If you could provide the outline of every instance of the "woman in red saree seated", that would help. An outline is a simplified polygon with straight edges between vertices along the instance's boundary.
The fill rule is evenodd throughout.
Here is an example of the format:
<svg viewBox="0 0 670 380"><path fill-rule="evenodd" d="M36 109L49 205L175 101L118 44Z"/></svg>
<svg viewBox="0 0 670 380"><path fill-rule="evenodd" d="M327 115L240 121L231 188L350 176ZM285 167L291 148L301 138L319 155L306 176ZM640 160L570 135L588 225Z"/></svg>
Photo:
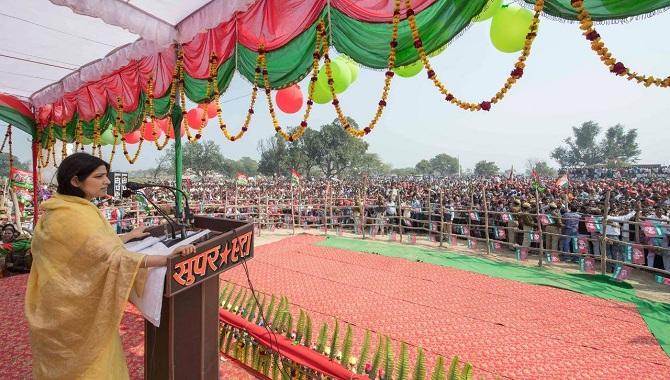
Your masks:
<svg viewBox="0 0 670 380"><path fill-rule="evenodd" d="M77 153L67 157L60 165L57 172L58 190L54 196L40 205L43 214L34 231L32 246L33 262L26 293L25 312L29 326L34 379L128 379L128 371L118 329L131 289L141 295L147 267L166 266L167 256L143 254L126 250L123 244L129 240L147 235L141 227L119 237L91 200L106 196L109 166L105 161L85 153ZM188 254L196 250L192 245L175 249L174 253Z"/></svg>

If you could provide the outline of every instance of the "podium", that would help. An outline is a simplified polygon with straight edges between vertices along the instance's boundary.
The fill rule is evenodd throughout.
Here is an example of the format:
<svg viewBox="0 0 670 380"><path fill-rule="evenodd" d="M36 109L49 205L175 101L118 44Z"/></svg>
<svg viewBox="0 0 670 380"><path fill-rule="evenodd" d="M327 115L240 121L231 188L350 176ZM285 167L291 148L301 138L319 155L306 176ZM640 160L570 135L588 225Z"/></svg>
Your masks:
<svg viewBox="0 0 670 380"><path fill-rule="evenodd" d="M157 327L145 320L144 359L145 379L156 380L175 379L218 379L219 367L218 337L219 333L219 274L236 266L253 257L253 225L245 222L205 216L196 216L194 225L195 229L207 229L212 231L195 243L196 253L186 256L171 256L168 260L163 301L161 311L160 327ZM154 236L163 235L162 226L147 230Z"/></svg>

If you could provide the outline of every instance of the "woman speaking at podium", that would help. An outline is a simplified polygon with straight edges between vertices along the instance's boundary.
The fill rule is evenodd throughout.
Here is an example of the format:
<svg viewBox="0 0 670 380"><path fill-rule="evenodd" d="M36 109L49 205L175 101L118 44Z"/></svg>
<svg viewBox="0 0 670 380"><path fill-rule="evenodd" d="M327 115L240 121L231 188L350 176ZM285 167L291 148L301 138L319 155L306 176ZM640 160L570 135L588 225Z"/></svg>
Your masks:
<svg viewBox="0 0 670 380"><path fill-rule="evenodd" d="M128 379L128 370L118 330L131 288L141 295L146 275L146 267L166 266L168 257L131 252L124 248L124 241L146 236L143 226L119 237L91 200L107 194L109 163L86 153L76 153L63 160L57 171L58 190L54 196L40 205L43 215L35 228L32 245L33 263L28 282L25 303L25 313L29 325L31 349L33 358L33 378L38 379ZM193 245L177 248L173 253L189 254L195 251Z"/></svg>

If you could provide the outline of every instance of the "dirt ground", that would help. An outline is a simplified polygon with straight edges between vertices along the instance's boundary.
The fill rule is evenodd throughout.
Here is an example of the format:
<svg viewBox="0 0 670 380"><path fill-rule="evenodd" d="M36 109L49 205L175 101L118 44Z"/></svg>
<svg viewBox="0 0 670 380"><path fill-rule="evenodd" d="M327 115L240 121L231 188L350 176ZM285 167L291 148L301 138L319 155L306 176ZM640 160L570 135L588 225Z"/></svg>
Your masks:
<svg viewBox="0 0 670 380"><path fill-rule="evenodd" d="M636 269L626 281L634 287L638 296L650 300L659 302L670 303L670 287L666 285L656 283L654 275L651 273ZM462 245L455 247L444 247L440 248L437 242L428 241L423 240L415 245L424 248L433 248L437 250L442 250L447 249L453 252L462 252L472 255L476 255L490 260L528 266L537 266L537 256L530 256L527 262L521 262L517 261L513 251L507 250L487 254L485 249L473 251ZM294 236L291 230L286 230L278 229L273 232L263 230L260 235L256 234L254 237L256 246L260 246L278 241L288 237ZM560 263L551 264L550 270L567 273L578 273L579 270L576 264ZM295 234L299 234L303 233L320 236L326 236L323 232L315 229L308 229L304 230L300 228L295 230ZM386 244L401 244L397 242L388 242L379 237L375 242ZM343 233L342 237L357 238L356 234ZM335 236L334 231L329 231L328 236Z"/></svg>

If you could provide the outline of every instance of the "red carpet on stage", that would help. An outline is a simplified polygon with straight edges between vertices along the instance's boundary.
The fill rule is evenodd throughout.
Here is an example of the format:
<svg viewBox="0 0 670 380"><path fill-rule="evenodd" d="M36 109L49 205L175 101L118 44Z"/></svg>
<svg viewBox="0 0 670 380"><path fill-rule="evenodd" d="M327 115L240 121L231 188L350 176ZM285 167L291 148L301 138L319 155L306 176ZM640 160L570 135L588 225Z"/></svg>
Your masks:
<svg viewBox="0 0 670 380"><path fill-rule="evenodd" d="M476 378L480 376L520 379L670 379L670 361L648 329L634 305L605 300L551 287L531 285L440 266L313 245L322 237L303 235L259 247L248 267L255 290L287 296L292 305L305 309L311 313L315 334L324 320L329 322L332 330L334 316L355 326L355 348L360 346L365 329L386 334L396 341L396 359L399 340L414 346L422 346L426 351L430 371L435 357L441 355L448 359L455 355L473 364ZM223 279L248 287L243 269L238 267L223 274Z"/></svg>
<svg viewBox="0 0 670 380"><path fill-rule="evenodd" d="M23 312L27 275L0 278L0 342L0 380L18 380L31 378L31 359L27 326ZM143 364L144 356L144 328L142 315L129 303L125 314L122 320L120 330L127 359L131 379L140 380L144 378ZM220 364L220 379L243 380L256 378L229 361L225 361Z"/></svg>

